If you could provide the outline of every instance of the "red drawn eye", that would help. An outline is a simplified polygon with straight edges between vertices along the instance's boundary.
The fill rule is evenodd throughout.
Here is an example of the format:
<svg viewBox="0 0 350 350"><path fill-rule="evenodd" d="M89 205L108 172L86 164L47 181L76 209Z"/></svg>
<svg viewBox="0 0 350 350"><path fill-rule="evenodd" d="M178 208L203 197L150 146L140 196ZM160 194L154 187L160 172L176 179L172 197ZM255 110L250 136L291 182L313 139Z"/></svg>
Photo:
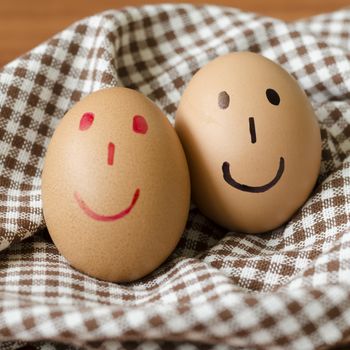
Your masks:
<svg viewBox="0 0 350 350"><path fill-rule="evenodd" d="M148 129L148 125L146 120L143 116L135 115L133 118L133 128L134 132L143 134L147 134L146 133Z"/></svg>
<svg viewBox="0 0 350 350"><path fill-rule="evenodd" d="M82 131L89 129L92 124L94 120L94 114L90 112L87 112L86 114L85 112L81 118L79 128Z"/></svg>

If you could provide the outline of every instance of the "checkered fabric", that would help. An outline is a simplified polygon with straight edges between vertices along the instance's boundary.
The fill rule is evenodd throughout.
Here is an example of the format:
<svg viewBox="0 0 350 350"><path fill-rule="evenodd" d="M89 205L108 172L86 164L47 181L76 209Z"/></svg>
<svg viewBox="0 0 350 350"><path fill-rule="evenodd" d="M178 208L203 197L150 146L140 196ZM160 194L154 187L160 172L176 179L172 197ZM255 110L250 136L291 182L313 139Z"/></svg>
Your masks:
<svg viewBox="0 0 350 350"><path fill-rule="evenodd" d="M211 6L196 7L189 5L157 5L106 12L78 22L35 49L4 67L0 72L0 249L0 337L3 349L15 349L27 342L43 350L77 347L105 349L174 349L178 350L213 349L325 349L350 341L350 140L350 9L291 23L230 9ZM199 68L218 55L245 50L258 52L280 64L296 78L311 99L321 126L323 143L322 167L317 186L308 201L285 226L261 235L240 234L221 229L192 206L182 239L169 259L149 276L133 283L119 284L98 281L74 270L58 252L45 229L41 208L40 179L45 151L57 124L67 110L89 92L112 86L125 86L141 91L161 107L172 123L181 94L187 83Z"/></svg>

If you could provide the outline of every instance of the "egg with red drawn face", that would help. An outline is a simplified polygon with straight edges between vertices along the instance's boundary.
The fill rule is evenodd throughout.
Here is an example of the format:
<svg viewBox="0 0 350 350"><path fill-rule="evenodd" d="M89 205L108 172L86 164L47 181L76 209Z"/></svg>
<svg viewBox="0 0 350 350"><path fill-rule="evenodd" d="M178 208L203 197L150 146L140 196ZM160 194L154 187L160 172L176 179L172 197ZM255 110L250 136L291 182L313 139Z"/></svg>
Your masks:
<svg viewBox="0 0 350 350"><path fill-rule="evenodd" d="M184 152L175 131L165 116L155 104L141 94L133 90L124 88L111 88L92 93L74 106L63 118L54 132L46 154L42 178L42 189L43 211L46 224L53 241L60 252L73 267L89 275L100 279L119 282L130 281L143 277L159 266L171 253L180 239L188 216L190 194L189 175Z"/></svg>

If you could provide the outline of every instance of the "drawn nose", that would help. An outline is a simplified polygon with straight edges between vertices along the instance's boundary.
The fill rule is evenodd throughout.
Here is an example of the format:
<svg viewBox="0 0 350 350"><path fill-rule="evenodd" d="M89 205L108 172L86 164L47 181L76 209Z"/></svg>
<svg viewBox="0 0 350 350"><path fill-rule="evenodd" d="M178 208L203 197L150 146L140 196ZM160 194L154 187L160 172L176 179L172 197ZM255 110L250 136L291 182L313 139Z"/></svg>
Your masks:
<svg viewBox="0 0 350 350"><path fill-rule="evenodd" d="M257 139L256 137L255 122L253 117L250 117L249 120L249 126L251 141L252 144L256 143Z"/></svg>
<svg viewBox="0 0 350 350"><path fill-rule="evenodd" d="M114 143L110 142L109 141L108 148L108 156L107 161L108 165L111 165L112 166L114 162L115 147Z"/></svg>

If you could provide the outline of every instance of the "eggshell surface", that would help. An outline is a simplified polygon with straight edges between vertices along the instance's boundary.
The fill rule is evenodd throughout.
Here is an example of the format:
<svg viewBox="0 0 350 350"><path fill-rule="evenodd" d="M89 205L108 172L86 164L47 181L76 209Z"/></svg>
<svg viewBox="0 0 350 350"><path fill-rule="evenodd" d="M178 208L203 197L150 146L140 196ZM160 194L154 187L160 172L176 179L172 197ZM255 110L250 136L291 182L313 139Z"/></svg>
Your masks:
<svg viewBox="0 0 350 350"><path fill-rule="evenodd" d="M252 233L264 232L278 227L287 221L308 198L316 182L319 173L321 157L321 142L320 131L316 117L306 95L294 78L281 67L272 61L260 55L248 52L238 52L219 57L207 64L195 74L183 93L176 116L175 126L184 147L190 171L193 198L200 210L214 221L231 230Z"/></svg>
<svg viewBox="0 0 350 350"><path fill-rule="evenodd" d="M103 280L120 282L133 281L146 275L159 266L171 253L181 237L188 215L190 195L190 184L187 163L181 144L173 128L165 116L156 105L140 93L127 88L111 88L92 93L75 105L62 119L55 131L47 151L42 177L42 195L44 216L48 230L57 248L73 267L89 275Z"/></svg>

